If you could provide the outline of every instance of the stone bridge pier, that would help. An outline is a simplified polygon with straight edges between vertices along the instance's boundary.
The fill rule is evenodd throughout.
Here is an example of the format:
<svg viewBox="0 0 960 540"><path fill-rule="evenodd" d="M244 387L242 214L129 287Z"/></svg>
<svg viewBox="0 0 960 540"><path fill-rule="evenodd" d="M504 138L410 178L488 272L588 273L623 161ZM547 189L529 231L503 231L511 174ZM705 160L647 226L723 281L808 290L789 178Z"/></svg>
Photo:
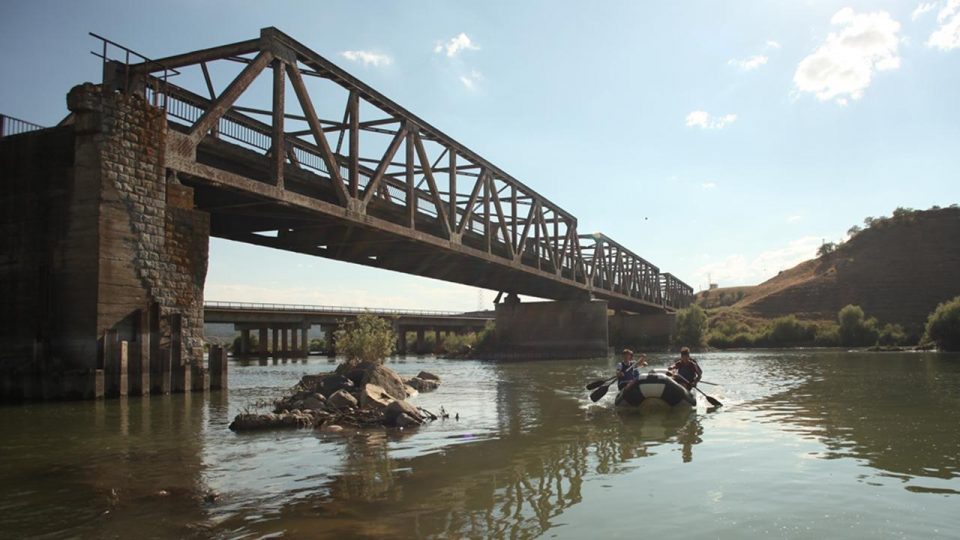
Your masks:
<svg viewBox="0 0 960 540"><path fill-rule="evenodd" d="M92 398L113 395L206 390L210 381L203 345L203 289L208 265L209 215L194 208L193 193L164 168L167 124L164 112L137 95L123 95L88 84L73 88L66 99L72 116L60 127L0 139L0 294L4 299L0 312L0 399Z"/></svg>

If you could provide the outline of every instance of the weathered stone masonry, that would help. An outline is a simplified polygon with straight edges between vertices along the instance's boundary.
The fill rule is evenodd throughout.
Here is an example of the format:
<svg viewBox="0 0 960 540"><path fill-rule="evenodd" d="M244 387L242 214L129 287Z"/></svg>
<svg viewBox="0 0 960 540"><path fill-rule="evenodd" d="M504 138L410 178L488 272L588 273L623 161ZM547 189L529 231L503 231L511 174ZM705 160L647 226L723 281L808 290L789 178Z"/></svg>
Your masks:
<svg viewBox="0 0 960 540"><path fill-rule="evenodd" d="M0 322L20 325L14 331L4 331L2 343L10 352L0 357L0 371L4 372L3 398L93 397L104 393L141 393L201 389L206 378L203 365L203 290L208 258L209 216L193 208L193 193L163 167L167 128L164 113L139 96L104 91L98 86L87 84L73 88L66 100L73 115L71 128L60 128L60 152L73 155L50 168L40 163L51 149L48 141L4 140L3 187L12 189L2 197L11 214L1 221L0 235L20 234L24 241L5 240L3 248L11 254L0 265L5 289L21 290L14 303L1 309ZM77 388L56 390L49 382L55 370L82 379ZM125 362L129 380L119 384L122 346L127 341ZM33 151L10 161L6 158L24 145ZM38 336L29 344L24 336ZM36 266L46 269L37 275Z"/></svg>

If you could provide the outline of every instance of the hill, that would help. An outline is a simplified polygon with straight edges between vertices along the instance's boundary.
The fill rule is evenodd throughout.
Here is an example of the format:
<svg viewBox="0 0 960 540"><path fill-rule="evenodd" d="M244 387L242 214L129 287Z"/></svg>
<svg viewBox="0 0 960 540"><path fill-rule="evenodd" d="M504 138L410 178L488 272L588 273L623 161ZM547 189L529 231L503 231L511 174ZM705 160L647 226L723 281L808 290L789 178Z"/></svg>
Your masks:
<svg viewBox="0 0 960 540"><path fill-rule="evenodd" d="M792 314L804 319L834 320L838 311L847 304L860 305L869 316L877 317L881 322L897 323L914 328L922 324L939 303L960 295L960 208L954 207L917 211L898 209L893 217L870 220L867 228L856 233L832 252L802 263L758 285L701 292L697 301L706 308L725 303L748 317L771 318Z"/></svg>

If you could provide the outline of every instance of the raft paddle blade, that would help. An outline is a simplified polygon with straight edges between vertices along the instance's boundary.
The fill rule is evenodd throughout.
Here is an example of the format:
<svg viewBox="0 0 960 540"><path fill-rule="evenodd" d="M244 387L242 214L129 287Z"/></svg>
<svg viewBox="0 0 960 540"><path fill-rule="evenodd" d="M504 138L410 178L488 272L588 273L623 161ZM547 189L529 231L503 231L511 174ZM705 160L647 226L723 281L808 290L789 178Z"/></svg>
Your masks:
<svg viewBox="0 0 960 540"><path fill-rule="evenodd" d="M605 379L597 380L587 384L585 388L588 390L593 390L601 386L607 382L606 378Z"/></svg>
<svg viewBox="0 0 960 540"><path fill-rule="evenodd" d="M594 402L597 402L605 396L608 390L610 385L608 384L595 389L590 395L590 399Z"/></svg>

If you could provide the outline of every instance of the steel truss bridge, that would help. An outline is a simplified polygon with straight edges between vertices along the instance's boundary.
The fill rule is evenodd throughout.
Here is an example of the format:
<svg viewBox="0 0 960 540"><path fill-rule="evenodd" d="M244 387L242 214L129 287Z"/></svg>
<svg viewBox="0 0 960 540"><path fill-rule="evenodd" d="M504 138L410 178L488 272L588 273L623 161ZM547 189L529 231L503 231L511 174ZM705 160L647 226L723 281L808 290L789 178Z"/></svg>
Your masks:
<svg viewBox="0 0 960 540"><path fill-rule="evenodd" d="M218 237L502 291L550 299L600 298L612 308L636 312L671 311L689 305L694 289L603 234L579 234L577 218L457 141L277 29L264 28L259 38L153 60L97 35L103 48L94 53L104 59L103 90L138 94L164 110L168 120L165 166L178 182L193 188L197 208L211 214L211 234Z"/></svg>

